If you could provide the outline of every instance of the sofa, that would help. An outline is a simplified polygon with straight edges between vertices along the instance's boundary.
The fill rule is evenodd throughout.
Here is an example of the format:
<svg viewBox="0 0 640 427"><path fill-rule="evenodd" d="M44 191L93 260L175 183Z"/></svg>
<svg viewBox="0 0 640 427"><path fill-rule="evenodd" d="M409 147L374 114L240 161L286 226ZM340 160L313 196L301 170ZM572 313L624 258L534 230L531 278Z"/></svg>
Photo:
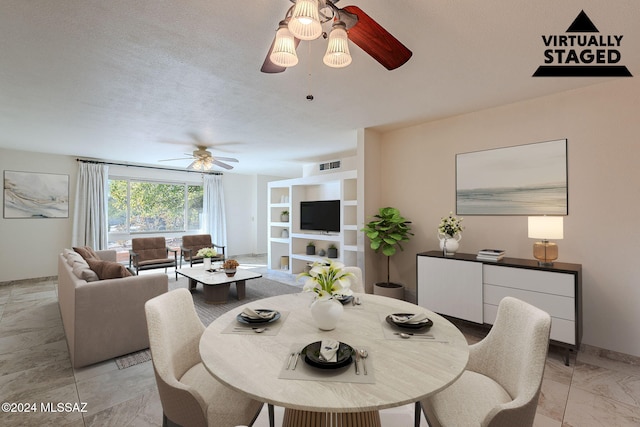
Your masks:
<svg viewBox="0 0 640 427"><path fill-rule="evenodd" d="M149 343L144 307L146 301L168 291L168 278L166 274L159 273L140 276L132 275L123 265L116 263L116 251L92 251L95 259L85 259L74 250L65 249L58 256L58 299L72 366L78 368L147 348ZM122 275L118 278L106 278L114 276Z"/></svg>

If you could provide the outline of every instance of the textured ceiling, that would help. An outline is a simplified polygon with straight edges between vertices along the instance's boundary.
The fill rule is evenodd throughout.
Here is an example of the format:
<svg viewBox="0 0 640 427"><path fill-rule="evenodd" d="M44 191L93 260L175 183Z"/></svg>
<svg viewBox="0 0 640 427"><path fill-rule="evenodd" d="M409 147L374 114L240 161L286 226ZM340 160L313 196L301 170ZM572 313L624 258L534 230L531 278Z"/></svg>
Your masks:
<svg viewBox="0 0 640 427"><path fill-rule="evenodd" d="M353 65L337 71L321 64L325 41L302 42L298 49L299 65L283 73L271 75L258 72L279 22L290 5L288 0L223 1L219 0L120 0L98 1L74 0L2 0L0 10L0 147L99 158L110 160L187 167L189 160L158 164L159 159L182 157L196 138L215 145L213 153L241 160L233 172L296 176L304 163L331 159L355 152L357 128L373 128L385 131L409 124L446 117L603 82L605 78L531 78L532 73L544 62L542 35L563 34L581 10L585 11L602 34L622 34L621 61L634 75L640 73L640 9L637 1L557 0L342 0L337 6L358 5L414 52L410 61L398 70L388 71L352 44ZM306 101L307 94L314 94L314 101Z"/></svg>

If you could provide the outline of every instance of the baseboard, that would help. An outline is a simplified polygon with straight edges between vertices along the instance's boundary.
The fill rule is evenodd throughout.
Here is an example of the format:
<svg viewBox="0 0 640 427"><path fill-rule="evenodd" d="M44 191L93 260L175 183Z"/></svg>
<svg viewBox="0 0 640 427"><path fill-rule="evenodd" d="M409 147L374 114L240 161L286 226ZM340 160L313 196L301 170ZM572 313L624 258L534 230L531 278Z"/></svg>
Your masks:
<svg viewBox="0 0 640 427"><path fill-rule="evenodd" d="M20 279L9 281L0 282L0 286L12 285L33 284L41 282L52 281L57 281L58 275L54 276L51 276L34 278Z"/></svg>
<svg viewBox="0 0 640 427"><path fill-rule="evenodd" d="M580 351L584 353L611 360L640 366L640 357L605 349L590 345L586 344L581 344Z"/></svg>

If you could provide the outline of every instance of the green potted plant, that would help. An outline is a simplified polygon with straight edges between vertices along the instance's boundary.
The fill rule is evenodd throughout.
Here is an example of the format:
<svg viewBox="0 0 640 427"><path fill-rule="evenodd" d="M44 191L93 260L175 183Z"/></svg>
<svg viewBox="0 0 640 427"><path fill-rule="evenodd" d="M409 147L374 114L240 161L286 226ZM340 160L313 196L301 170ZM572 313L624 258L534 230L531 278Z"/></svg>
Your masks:
<svg viewBox="0 0 640 427"><path fill-rule="evenodd" d="M335 244L330 244L328 248L327 253L328 258L333 259L338 258L338 250Z"/></svg>
<svg viewBox="0 0 640 427"><path fill-rule="evenodd" d="M307 243L306 250L306 254L309 255L315 255L315 242L311 241Z"/></svg>
<svg viewBox="0 0 640 427"><path fill-rule="evenodd" d="M404 285L390 282L390 257L396 253L398 248L402 250L401 242L407 242L413 234L411 231L410 221L402 217L398 209L390 207L379 208L378 213L373 218L362 230L370 240L370 246L375 252L384 254L387 258L387 271L386 282L379 282L374 284L374 294L389 296L400 299L404 298Z"/></svg>
<svg viewBox="0 0 640 427"><path fill-rule="evenodd" d="M281 210L280 218L281 222L289 222L289 211L287 210L283 210L282 212Z"/></svg>

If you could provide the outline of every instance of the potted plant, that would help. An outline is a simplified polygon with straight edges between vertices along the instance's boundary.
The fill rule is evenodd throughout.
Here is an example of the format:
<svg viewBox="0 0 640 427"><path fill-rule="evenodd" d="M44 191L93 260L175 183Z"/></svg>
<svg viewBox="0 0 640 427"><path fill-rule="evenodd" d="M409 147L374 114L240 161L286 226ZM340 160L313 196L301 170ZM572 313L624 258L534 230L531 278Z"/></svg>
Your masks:
<svg viewBox="0 0 640 427"><path fill-rule="evenodd" d="M382 252L387 258L387 273L386 282L374 283L374 294L389 296L400 299L404 299L404 285L390 282L390 257L396 253L398 248L402 250L401 242L407 242L413 234L411 231L411 222L401 216L398 209L390 207L380 208L378 213L373 218L362 230L370 240L370 247L377 253Z"/></svg>
<svg viewBox="0 0 640 427"><path fill-rule="evenodd" d="M311 241L307 243L306 250L306 254L309 255L315 255L315 242Z"/></svg>
<svg viewBox="0 0 640 427"><path fill-rule="evenodd" d="M289 222L289 211L287 210L283 210L282 212L281 210L280 218L281 222Z"/></svg>
<svg viewBox="0 0 640 427"><path fill-rule="evenodd" d="M462 237L461 233L464 228L461 223L463 219L455 217L451 211L447 217L442 217L438 229L438 237L440 241L440 249L443 250L444 255L454 255L459 247L459 242Z"/></svg>
<svg viewBox="0 0 640 427"><path fill-rule="evenodd" d="M223 267L225 273L228 277L232 277L236 274L236 270L239 265L239 264L236 260L232 259L229 259L224 262Z"/></svg>
<svg viewBox="0 0 640 427"><path fill-rule="evenodd" d="M344 271L344 264L328 260L315 261L311 266L310 270L299 274L297 278L307 277L303 289L304 292L314 292L316 295L315 299L311 306L311 314L319 329L324 330L334 330L344 310L342 304L338 299L352 295L353 293L350 288L350 280L347 278L353 274Z"/></svg>
<svg viewBox="0 0 640 427"><path fill-rule="evenodd" d="M217 251L213 248L201 248L196 254L197 257L202 257L203 259L203 266L205 270L210 271L212 268L212 258L216 257L217 255Z"/></svg>
<svg viewBox="0 0 640 427"><path fill-rule="evenodd" d="M330 244L328 248L328 255L327 253L328 258L333 259L338 258L338 252L337 248L335 244Z"/></svg>

